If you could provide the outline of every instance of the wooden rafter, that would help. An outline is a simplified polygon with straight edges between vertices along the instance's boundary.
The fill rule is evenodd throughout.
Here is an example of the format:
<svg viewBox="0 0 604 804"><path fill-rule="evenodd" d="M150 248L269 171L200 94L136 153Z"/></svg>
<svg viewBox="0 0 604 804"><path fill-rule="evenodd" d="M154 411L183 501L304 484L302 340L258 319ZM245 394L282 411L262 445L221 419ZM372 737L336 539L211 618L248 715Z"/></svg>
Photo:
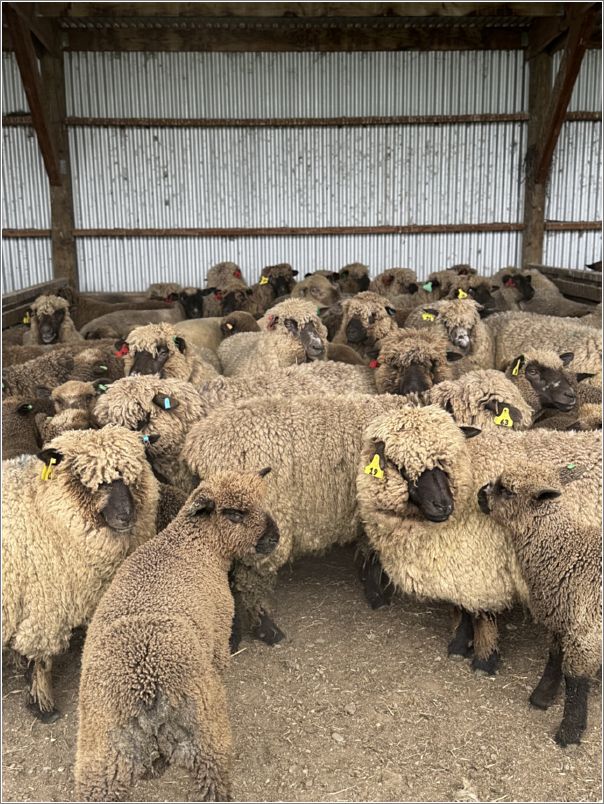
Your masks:
<svg viewBox="0 0 604 804"><path fill-rule="evenodd" d="M581 64L591 33L595 26L600 13L598 9L592 8L586 12L573 14L573 20L569 29L564 50L552 92L543 127L543 137L538 154L535 180L539 185L546 181L549 171L553 154Z"/></svg>
<svg viewBox="0 0 604 804"><path fill-rule="evenodd" d="M54 28L49 20L40 18L36 16L33 2L22 2L12 3L4 3L4 9L10 8L16 13L39 45L49 52L54 52L57 48L57 39Z"/></svg>
<svg viewBox="0 0 604 804"><path fill-rule="evenodd" d="M530 59L546 49L549 53L564 44L564 39L575 15L586 13L600 3L576 3L572 5L567 4L564 16L541 18L535 19L531 26L529 33L529 44L525 51L525 59Z"/></svg>
<svg viewBox="0 0 604 804"><path fill-rule="evenodd" d="M44 96L41 77L39 72L37 59L29 28L25 24L22 18L11 5L6 5L4 9L4 16L8 25L17 62L31 114L32 121L36 134L47 174L51 185L56 186L61 184L61 179L58 153L52 129L44 105Z"/></svg>

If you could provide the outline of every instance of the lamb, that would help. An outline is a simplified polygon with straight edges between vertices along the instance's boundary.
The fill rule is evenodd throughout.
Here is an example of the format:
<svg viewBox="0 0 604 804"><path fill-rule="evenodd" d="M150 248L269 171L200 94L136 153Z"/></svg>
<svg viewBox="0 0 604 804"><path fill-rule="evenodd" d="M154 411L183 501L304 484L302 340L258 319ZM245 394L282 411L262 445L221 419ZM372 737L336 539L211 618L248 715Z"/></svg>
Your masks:
<svg viewBox="0 0 604 804"><path fill-rule="evenodd" d="M255 318L249 313L242 311L236 311L222 318L220 325L220 330L224 338L244 332L261 332L260 328Z"/></svg>
<svg viewBox="0 0 604 804"><path fill-rule="evenodd" d="M419 597L446 601L462 609L463 617L448 652L469 655L473 629L474 668L494 674L499 660L494 615L518 601L527 602L527 589L505 527L487 519L478 511L477 490L499 473L513 466L558 466L566 460L590 468L575 481L572 492L575 508L584 512L586 526L599 526L601 502L600 433L566 433L528 430L520 433L498 426L467 441L449 413L432 405L424 407L407 407L374 419L366 429L357 478L357 493L360 515L371 549L375 551L383 569L397 589ZM466 436L476 435L476 428L465 429Z"/></svg>
<svg viewBox="0 0 604 804"><path fill-rule="evenodd" d="M31 304L30 319L30 329L23 337L23 345L27 345L59 343L81 340L81 336L76 329L69 313L69 304L65 299L52 295L41 295Z"/></svg>
<svg viewBox="0 0 604 804"><path fill-rule="evenodd" d="M215 409L228 403L259 396L286 398L326 394L376 394L375 372L367 366L356 366L330 361L317 361L301 365L275 369L269 372L247 376L219 377L204 384L199 390L201 401L202 416L209 416Z"/></svg>
<svg viewBox="0 0 604 804"><path fill-rule="evenodd" d="M277 305L265 316L259 320L260 333L246 332L228 338L221 343L218 352L225 376L232 376L245 373L252 377L257 373L303 362L326 359L327 332L315 311L315 305L298 299L289 299Z"/></svg>
<svg viewBox="0 0 604 804"><path fill-rule="evenodd" d="M206 281L206 286L221 289L225 287L232 279L240 280L244 285L246 282L238 265L232 262L222 262L215 265L208 270Z"/></svg>
<svg viewBox="0 0 604 804"><path fill-rule="evenodd" d="M390 298L401 295L418 292L418 281L414 270L403 268L392 268L384 271L372 279L369 286L369 290L374 293Z"/></svg>
<svg viewBox="0 0 604 804"><path fill-rule="evenodd" d="M128 310L110 313L99 317L88 323L81 329L80 334L87 339L113 338L115 339L126 338L129 332L136 328L150 324L168 323L175 324L186 319L183 306L177 302L165 310Z"/></svg>
<svg viewBox="0 0 604 804"><path fill-rule="evenodd" d="M79 293L69 286L57 290L57 295L67 300L71 317L74 323L75 328L79 330L88 322L107 313L133 309L145 310L150 309L166 309L166 302L162 301L149 299L139 302L132 300L128 300L118 303L112 303L89 297Z"/></svg>
<svg viewBox="0 0 604 804"><path fill-rule="evenodd" d="M234 613L227 572L233 558L248 560L272 553L279 540L279 529L263 502L265 495L263 478L271 469L263 469L255 473L220 472L210 477L195 490L174 523L125 562L98 608L89 629L83 655L79 702L79 724L75 773L77 798L85 801L121 800L136 779L158 772L160 765L177 764L193 773L200 800L230 800L231 735L223 678L229 659L229 636Z"/></svg>
<svg viewBox="0 0 604 804"><path fill-rule="evenodd" d="M444 381L433 387L426 395L426 402L437 405L448 411L458 424L478 427L482 430L501 427L517 430L525 430L531 427L533 420L533 410L525 400L517 387L499 371L491 369L467 372L455 380Z"/></svg>
<svg viewBox="0 0 604 804"><path fill-rule="evenodd" d="M195 357L189 349L184 338L177 335L174 327L169 324L163 323L138 327L130 332L126 343L121 346L125 349L124 366L126 375L141 374L157 374L163 378L172 378L199 384L216 376L218 372L214 366Z"/></svg>
<svg viewBox="0 0 604 804"><path fill-rule="evenodd" d="M164 301L168 300L172 301L176 300L181 290L181 285L177 283L168 282L150 284L146 294L149 299L160 299Z"/></svg>
<svg viewBox="0 0 604 804"><path fill-rule="evenodd" d="M406 327L433 327L447 337L452 344L464 354L464 358L459 362L458 367L460 372L476 369L487 369L495 367L494 359L494 338L484 322L479 318L480 305L469 299L442 300L429 306L419 307L407 317Z"/></svg>
<svg viewBox="0 0 604 804"><path fill-rule="evenodd" d="M94 416L100 425L119 425L140 433L147 445L147 456L158 479L162 482L168 482L189 492L193 487L193 479L180 455L187 431L203 414L202 404L198 393L190 383L176 379L160 379L155 376L144 375L127 377L113 384L98 400L94 409Z"/></svg>
<svg viewBox="0 0 604 804"><path fill-rule="evenodd" d="M39 450L41 443L35 417L40 414L45 415L52 412L52 406L48 400L31 397L10 397L2 400L2 461L7 460L23 454L34 454Z"/></svg>
<svg viewBox="0 0 604 804"><path fill-rule="evenodd" d="M56 413L71 409L78 409L91 414L96 402L97 396L105 392L111 383L105 378L101 378L93 382L85 382L77 380L70 380L53 389L50 396Z"/></svg>
<svg viewBox="0 0 604 804"><path fill-rule="evenodd" d="M217 289L213 287L202 289L191 287L184 287L178 296L178 300L183 308L187 319L198 319L207 315L208 307L205 299L209 296L215 294Z"/></svg>
<svg viewBox="0 0 604 804"><path fill-rule="evenodd" d="M101 430L73 431L56 438L36 456L23 456L4 463L2 475L2 501L3 521L12 523L2 538L2 646L11 648L34 664L29 698L33 712L48 722L59 717L54 707L51 677L53 657L67 649L72 630L88 621L117 568L126 555L155 533L157 486L138 435L118 427L108 427Z"/></svg>
<svg viewBox="0 0 604 804"><path fill-rule="evenodd" d="M334 344L344 344L350 346L368 362L371 358L375 358L377 352L376 343L398 327L394 319L395 311L386 298L370 291L366 291L346 300L341 303L342 318L336 333L333 338Z"/></svg>
<svg viewBox="0 0 604 804"><path fill-rule="evenodd" d="M211 317L209 318L196 319L179 322L173 325L176 335L184 338L187 344L188 348L192 349L197 356L201 354L207 355L209 349L216 355L219 346L224 337L221 327L223 319L219 317Z"/></svg>
<svg viewBox="0 0 604 804"><path fill-rule="evenodd" d="M337 284L336 285L324 276L315 273L306 277L294 287L291 293L291 298L300 298L305 299L314 303L319 307L329 307L340 300L341 294Z"/></svg>
<svg viewBox="0 0 604 804"><path fill-rule="evenodd" d="M267 596L275 582L278 569L303 554L320 552L334 545L353 541L357 535L356 502L354 491L354 480L362 430L370 419L382 412L403 407L407 403L404 398L387 395L376 396L358 395L343 397L322 393L315 396L288 398L258 397L226 405L193 426L186 437L182 455L192 471L203 478L225 466L244 471L261 464L275 466L275 472L268 480L267 505L279 523L281 539L278 549L268 559L236 565L233 571L234 592L243 623L251 626L254 634L271 645L283 638L283 633L274 623L269 611Z"/></svg>
<svg viewBox="0 0 604 804"><path fill-rule="evenodd" d="M556 742L563 747L579 743L587 722L587 703L590 676L596 674L601 664L602 599L601 586L602 565L600 528L584 525L580 510L566 500L565 486L585 468L573 462L557 472L539 467L517 467L503 472L495 482L485 485L478 494L481 510L508 531L529 591L529 605L535 619L549 630L552 638L548 661L540 681L530 696L531 705L546 710L554 701L564 674L566 692L563 718L555 736Z"/></svg>
<svg viewBox="0 0 604 804"><path fill-rule="evenodd" d="M259 281L254 287L254 295L265 312L279 297L289 295L293 290L296 284L295 278L298 274L298 270L293 270L291 265L287 263L282 263L272 266L267 266L262 269Z"/></svg>
<svg viewBox="0 0 604 804"><path fill-rule="evenodd" d="M576 430L581 431L602 429L602 402L579 402L575 410L570 413L556 413L539 420L535 426L541 428L556 430Z"/></svg>
<svg viewBox="0 0 604 804"><path fill-rule="evenodd" d="M264 297L269 293L271 302L273 298L271 287L265 292L260 286L249 287L239 282L234 281L227 284L219 293L220 299L220 311L219 315L225 316L237 311L249 313L255 319L261 317L270 305ZM258 287L258 293L255 291Z"/></svg>
<svg viewBox="0 0 604 804"><path fill-rule="evenodd" d="M48 443L58 436L70 430L86 430L91 428L95 425L90 411L77 408L72 409L66 409L52 416L48 416L42 413L36 415L35 419L37 428L40 435L41 444L44 445Z"/></svg>
<svg viewBox="0 0 604 804"><path fill-rule="evenodd" d="M344 294L354 295L368 290L370 285L367 266L359 262L346 265L338 272L338 284L343 295Z"/></svg>
<svg viewBox="0 0 604 804"><path fill-rule="evenodd" d="M517 277L521 276L531 281L529 287L533 290L532 294L523 288L516 301L518 307L521 311L537 313L542 315L563 316L571 317L588 315L591 311L591 306L566 299L562 294L553 281L548 278L536 269L523 269L507 268L498 272L493 279L501 281L502 285L512 288L517 288Z"/></svg>

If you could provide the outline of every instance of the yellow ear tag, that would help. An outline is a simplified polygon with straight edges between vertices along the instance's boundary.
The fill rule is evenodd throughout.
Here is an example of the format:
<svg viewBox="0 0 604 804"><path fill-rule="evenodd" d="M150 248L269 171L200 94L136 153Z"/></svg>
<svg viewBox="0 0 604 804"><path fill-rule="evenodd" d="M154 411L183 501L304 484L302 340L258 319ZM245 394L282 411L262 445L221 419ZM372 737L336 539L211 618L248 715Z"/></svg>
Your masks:
<svg viewBox="0 0 604 804"><path fill-rule="evenodd" d="M22 320L22 323L26 325L30 325L31 323L31 317L29 312L26 312Z"/></svg>
<svg viewBox="0 0 604 804"><path fill-rule="evenodd" d="M429 321L434 321L435 319L435 315L431 313L424 312L423 314L422 312L422 320Z"/></svg>
<svg viewBox="0 0 604 804"><path fill-rule="evenodd" d="M364 473L369 474L377 478L384 478L384 472L381 468L380 463L380 456L376 453L369 464L364 467Z"/></svg>
<svg viewBox="0 0 604 804"><path fill-rule="evenodd" d="M265 285L269 283L269 281L268 277L264 276L263 276L260 278L259 285Z"/></svg>
<svg viewBox="0 0 604 804"><path fill-rule="evenodd" d="M464 299L468 298L468 294L460 288L459 290L458 288L458 299Z"/></svg>
<svg viewBox="0 0 604 804"><path fill-rule="evenodd" d="M521 359L519 358L516 363L516 364L512 370L512 375L514 376L518 376L519 374L519 370L521 366Z"/></svg>
<svg viewBox="0 0 604 804"><path fill-rule="evenodd" d="M49 463L44 465L41 476L41 479L46 481L50 479L52 475L54 464L55 466L57 462L56 458L52 457L49 461Z"/></svg>
<svg viewBox="0 0 604 804"><path fill-rule="evenodd" d="M513 426L513 420L510 414L508 407L504 407L501 414L498 416L494 416L493 420L496 425L501 426L512 428Z"/></svg>

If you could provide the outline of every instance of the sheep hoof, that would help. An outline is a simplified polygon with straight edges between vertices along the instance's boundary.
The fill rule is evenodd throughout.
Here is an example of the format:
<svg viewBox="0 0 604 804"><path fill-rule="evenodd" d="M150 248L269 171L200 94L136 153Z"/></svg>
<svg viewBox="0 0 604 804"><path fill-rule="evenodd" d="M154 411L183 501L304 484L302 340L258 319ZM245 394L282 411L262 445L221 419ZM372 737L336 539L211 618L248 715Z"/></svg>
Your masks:
<svg viewBox="0 0 604 804"><path fill-rule="evenodd" d="M479 671L492 676L496 675L498 669L500 664L500 657L498 651L494 651L486 658L481 658L474 656L471 664L473 671Z"/></svg>
<svg viewBox="0 0 604 804"><path fill-rule="evenodd" d="M448 657L459 657L468 658L473 655L473 646L464 639L460 639L456 637L448 643Z"/></svg>
<svg viewBox="0 0 604 804"><path fill-rule="evenodd" d="M547 710L553 703L556 696L555 690L553 696L549 690L539 690L537 687L531 694L529 698L530 704L534 707L541 710Z"/></svg>
<svg viewBox="0 0 604 804"><path fill-rule="evenodd" d="M59 711L55 708L48 711L42 711L39 707L37 702L30 696L28 696L27 707L30 712L43 723L48 724L56 722L61 716Z"/></svg>
<svg viewBox="0 0 604 804"><path fill-rule="evenodd" d="M280 630L265 612L260 612L260 623L255 627L253 632L255 637L265 642L266 644L271 645L277 644L285 638L285 634Z"/></svg>
<svg viewBox="0 0 604 804"><path fill-rule="evenodd" d="M580 728L575 725L567 725L563 722L556 733L554 738L557 744L562 747L566 747L569 745L580 744L582 731Z"/></svg>

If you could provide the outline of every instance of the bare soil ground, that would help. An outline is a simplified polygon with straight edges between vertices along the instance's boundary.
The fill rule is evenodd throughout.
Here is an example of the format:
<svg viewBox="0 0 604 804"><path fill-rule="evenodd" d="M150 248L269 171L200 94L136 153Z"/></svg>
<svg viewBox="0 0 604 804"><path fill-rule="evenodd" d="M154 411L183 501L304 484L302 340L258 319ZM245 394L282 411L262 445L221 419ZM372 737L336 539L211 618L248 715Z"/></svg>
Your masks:
<svg viewBox="0 0 604 804"><path fill-rule="evenodd" d="M546 634L518 609L501 619L503 667L496 678L472 674L467 661L446 658L450 621L448 607L397 598L389 609L370 611L363 598L350 550L337 550L322 558L304 560L281 574L275 604L275 620L288 634L287 642L273 648L245 639L240 653L233 657L227 679L235 744L233 779L235 795L242 801L547 801L601 801L601 686L595 682L590 700L588 729L581 745L561 750L552 739L562 714L562 699L546 713L529 708L528 696L543 668L547 651ZM49 726L33 719L23 704L24 677L6 663L3 668L3 801L72 801L80 645L76 645L58 662L55 675L57 702L63 717ZM140 783L132 790L132 801L196 801L195 789L184 773L171 768L163 777Z"/></svg>

